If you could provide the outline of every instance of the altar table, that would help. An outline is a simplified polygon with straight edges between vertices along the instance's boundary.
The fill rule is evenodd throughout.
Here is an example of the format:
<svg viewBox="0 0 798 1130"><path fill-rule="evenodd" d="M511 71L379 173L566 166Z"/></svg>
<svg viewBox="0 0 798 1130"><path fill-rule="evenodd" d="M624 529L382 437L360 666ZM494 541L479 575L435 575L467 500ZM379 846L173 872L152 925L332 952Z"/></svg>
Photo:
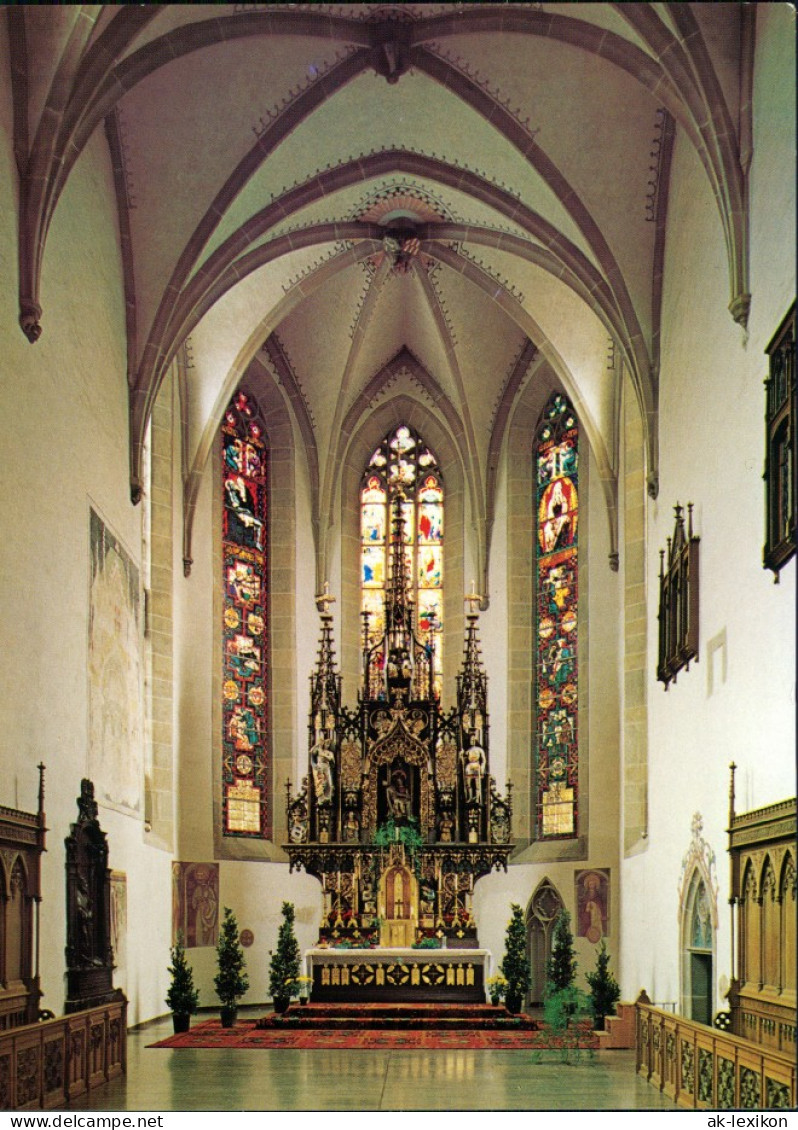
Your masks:
<svg viewBox="0 0 798 1130"><path fill-rule="evenodd" d="M387 1002L406 1003L419 1002L482 1003L486 998L486 982L491 970L492 957L489 950L464 948L420 949L393 947L338 949L332 947L308 949L304 956L306 975L311 978L313 1002Z"/></svg>

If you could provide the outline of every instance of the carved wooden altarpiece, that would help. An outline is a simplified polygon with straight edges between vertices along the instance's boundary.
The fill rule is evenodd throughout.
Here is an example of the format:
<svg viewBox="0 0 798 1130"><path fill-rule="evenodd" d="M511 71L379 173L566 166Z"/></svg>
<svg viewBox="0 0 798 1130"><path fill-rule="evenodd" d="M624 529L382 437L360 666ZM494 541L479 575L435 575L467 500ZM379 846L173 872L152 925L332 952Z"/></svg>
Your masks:
<svg viewBox="0 0 798 1130"><path fill-rule="evenodd" d="M100 827L93 783L87 779L81 781L81 794L77 799L79 820L71 825L70 835L65 839L66 855L66 913L67 917L66 974L67 996L63 1011L70 1013L122 999L124 995L112 985L114 959L111 941L111 907L110 874L106 834Z"/></svg>
<svg viewBox="0 0 798 1130"><path fill-rule="evenodd" d="M474 595L467 619L463 661L456 688L456 705L444 711L434 690L433 636L421 639L415 629L415 613L403 550L403 499L400 493L392 502L389 581L385 599L384 634L375 643L369 632L369 612L362 613L362 674L357 706L349 708L341 702L341 678L336 669L328 595L320 596L321 636L316 667L311 677L308 772L296 796L287 782L288 853L291 869L303 868L322 882L323 910L319 933L320 945L409 947L427 937L462 948L479 946L472 902L475 882L494 869L506 868L511 849L511 785L501 797L490 774L487 680L480 656Z"/></svg>
<svg viewBox="0 0 798 1130"><path fill-rule="evenodd" d="M0 1030L33 1023L38 1019L41 994L38 963L39 907L41 900L41 855L45 848L46 833L44 807L44 766L39 764L38 812L30 813L0 806Z"/></svg>

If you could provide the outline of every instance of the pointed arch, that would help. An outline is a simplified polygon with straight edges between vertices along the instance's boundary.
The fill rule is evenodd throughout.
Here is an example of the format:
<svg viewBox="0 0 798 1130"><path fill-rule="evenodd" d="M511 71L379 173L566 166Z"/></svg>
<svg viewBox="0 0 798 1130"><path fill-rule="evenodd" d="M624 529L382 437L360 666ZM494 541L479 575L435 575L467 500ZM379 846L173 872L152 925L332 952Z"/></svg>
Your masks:
<svg viewBox="0 0 798 1130"><path fill-rule="evenodd" d="M361 479L360 503L361 563L361 615L364 619L364 643L368 633L369 646L376 645L385 633L384 611L386 594L391 583L391 517L395 500L401 496L403 520L402 542L411 598L415 607L415 628L420 638L431 641L433 660L433 685L437 698L441 696L444 622L443 618L445 531L445 484L435 453L426 443L422 435L404 423L386 434L372 454Z"/></svg>
<svg viewBox="0 0 798 1130"><path fill-rule="evenodd" d="M796 877L795 858L789 850L785 853L780 872L778 891L781 918L780 927L780 942L781 966L779 983L783 991L795 993L796 987L796 967L798 960L796 945L797 920L796 915Z"/></svg>
<svg viewBox="0 0 798 1130"><path fill-rule="evenodd" d="M711 876L698 859L685 879L680 906L680 955L682 970L681 984L682 988L680 1011L683 1016L707 1025L711 1024L715 1009L715 979L717 920L717 905L713 893Z"/></svg>
<svg viewBox="0 0 798 1130"><path fill-rule="evenodd" d="M781 908L779 894L779 885L773 857L767 852L762 865L760 886L761 902L761 940L762 956L761 973L763 985L778 991L781 986L781 958L780 947L781 925Z"/></svg>
<svg viewBox="0 0 798 1130"><path fill-rule="evenodd" d="M435 454L446 489L446 537L447 553L444 567L446 579L443 607L444 638L443 697L447 697L455 675L463 629L464 555L468 550L465 537L466 493L465 465L460 447L460 437L451 431L447 421L422 386L417 391L403 391L387 398L357 421L342 451L340 480L339 519L332 531L339 538L342 641L341 648L343 677L354 687L359 676L360 641L357 633L360 605L360 560L359 494L362 476L371 456L386 434L403 424L412 428Z"/></svg>
<svg viewBox="0 0 798 1130"><path fill-rule="evenodd" d="M758 988L761 980L760 971L760 937L759 920L760 916L759 891L753 860L749 858L744 870L740 889L742 893L739 905L739 942L740 948L739 975L741 984L748 984Z"/></svg>
<svg viewBox="0 0 798 1130"><path fill-rule="evenodd" d="M245 489L252 486L235 464L247 455L241 446L228 453L229 444L248 437L234 435L226 414L216 430L216 441L208 469L212 484L213 561L204 560L201 568L212 571L214 596L212 613L216 660L213 681L213 820L215 859L282 859L280 844L287 836L281 784L293 774L297 730L296 649L297 526L295 472L296 448L288 409L264 358L262 363L250 367L230 403L242 395L259 410L255 418L261 432L266 461L266 480L254 485L264 509L253 516L264 525L251 524L246 511L224 502L241 487L235 480L242 477ZM279 695L272 695L272 668L280 670ZM243 534L241 546L227 536L238 528ZM271 632L273 622L280 630Z"/></svg>
<svg viewBox="0 0 798 1130"><path fill-rule="evenodd" d="M527 905L525 913L528 953L530 964L530 989L527 1003L533 1006L542 1004L546 987L548 963L550 959L554 929L559 914L566 907L556 885L545 875L535 889Z"/></svg>
<svg viewBox="0 0 798 1130"><path fill-rule="evenodd" d="M561 393L554 393L547 403L535 436L532 459L535 488L535 613L533 628L534 649L535 715L533 824L535 840L573 839L580 831L579 748L579 527L581 492L580 482L579 423L570 401Z"/></svg>
<svg viewBox="0 0 798 1130"><path fill-rule="evenodd" d="M265 426L256 398L240 389L229 402L221 427L222 552L223 556L222 673L222 837L272 838L272 765L269 714L270 700L269 625L268 444Z"/></svg>

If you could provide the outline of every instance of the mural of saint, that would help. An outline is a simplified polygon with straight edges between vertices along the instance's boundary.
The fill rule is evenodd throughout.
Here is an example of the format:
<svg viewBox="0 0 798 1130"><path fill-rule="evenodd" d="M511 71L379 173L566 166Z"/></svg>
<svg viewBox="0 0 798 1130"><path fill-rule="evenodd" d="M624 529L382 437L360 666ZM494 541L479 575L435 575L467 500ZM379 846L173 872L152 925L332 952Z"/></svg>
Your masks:
<svg viewBox="0 0 798 1130"><path fill-rule="evenodd" d="M131 811L139 811L143 782L143 762L142 758L144 715L143 690L143 646L140 609L141 599L138 568L99 516L92 510L90 516L91 568L89 636L89 763L92 779L96 780L100 799L105 803Z"/></svg>
<svg viewBox="0 0 798 1130"><path fill-rule="evenodd" d="M575 877L578 915L577 928L577 937L584 937L593 944L597 944L608 933L609 901L609 871L605 869L592 869L580 873Z"/></svg>
<svg viewBox="0 0 798 1130"><path fill-rule="evenodd" d="M187 948L216 946L218 939L219 872L217 863L190 863L174 861L173 866L173 942L181 935Z"/></svg>

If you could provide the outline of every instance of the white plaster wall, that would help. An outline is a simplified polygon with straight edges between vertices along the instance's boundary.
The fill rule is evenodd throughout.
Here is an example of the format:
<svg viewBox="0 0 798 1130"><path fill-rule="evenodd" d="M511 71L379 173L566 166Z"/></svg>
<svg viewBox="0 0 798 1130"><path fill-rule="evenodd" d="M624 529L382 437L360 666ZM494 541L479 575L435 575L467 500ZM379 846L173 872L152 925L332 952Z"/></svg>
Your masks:
<svg viewBox="0 0 798 1130"><path fill-rule="evenodd" d="M140 511L130 504L127 465L127 399L124 340L124 309L111 174L104 138L98 132L77 165L56 210L45 253L41 294L43 335L36 345L28 344L17 324L17 177L12 158L7 63L4 54L0 93L3 127L0 160L0 328L1 351L0 416L5 424L0 476L3 536L0 541L0 738L0 803L35 810L38 761L47 765L48 850L44 857L41 948L44 1006L59 1014L63 1007L65 862L64 839L77 815L76 798L87 769L87 618L89 587L89 507L93 504L140 565L141 551ZM145 845L141 819L100 807L100 824L108 834L111 868L127 873L128 905L127 973L131 1023L161 1010L166 974L151 957L159 948L167 953L170 897L168 856Z"/></svg>
<svg viewBox="0 0 798 1130"><path fill-rule="evenodd" d="M748 338L730 319L726 256L718 214L699 160L679 133L674 151L665 260L660 411L660 497L648 505L649 675L649 850L624 864L622 991L627 998L644 986L654 1001L679 1001L678 891L682 859L690 846L692 812L703 815L703 835L717 856L719 928L714 982L731 971L726 838L730 760L737 764L737 811L758 807L795 795L794 638L795 608L795 560L783 570L780 585L762 568L765 356L763 351L794 296L794 30L785 5L758 6L753 165L751 171L751 290L753 296ZM666 693L655 680L657 644L658 552L673 531L673 504L694 502L694 529L701 539L700 656ZM711 663L707 647L725 636L725 656L719 646Z"/></svg>

